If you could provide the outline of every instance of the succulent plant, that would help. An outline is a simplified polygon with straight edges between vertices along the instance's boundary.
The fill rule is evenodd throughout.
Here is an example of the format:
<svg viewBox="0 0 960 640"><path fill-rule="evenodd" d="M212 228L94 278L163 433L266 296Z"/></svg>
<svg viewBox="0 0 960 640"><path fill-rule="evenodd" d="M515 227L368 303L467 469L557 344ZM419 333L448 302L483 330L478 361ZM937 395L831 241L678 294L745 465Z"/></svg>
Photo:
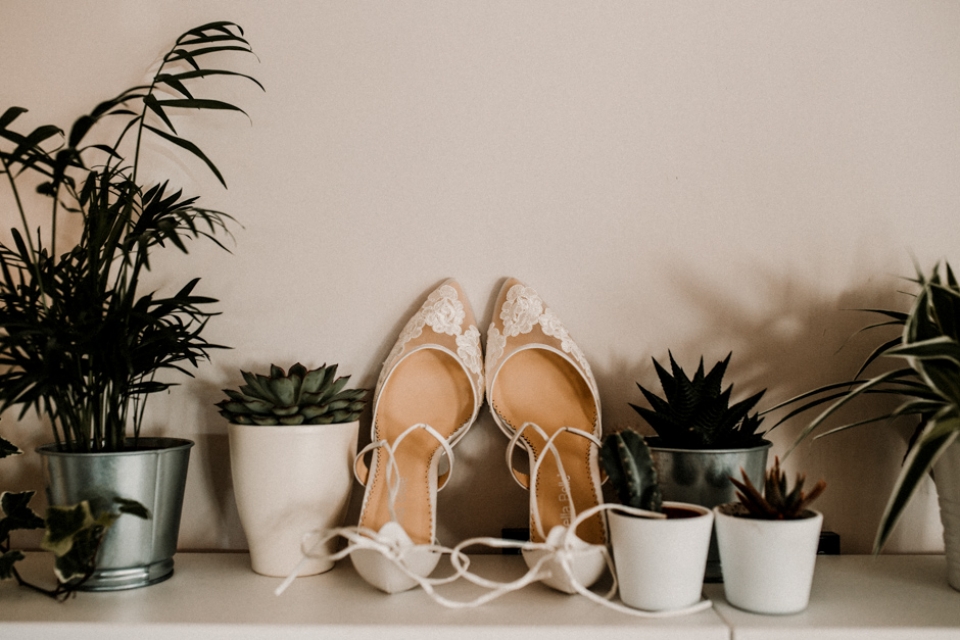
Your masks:
<svg viewBox="0 0 960 640"><path fill-rule="evenodd" d="M229 398L216 404L223 416L233 423L264 426L275 425L326 424L351 422L357 420L365 405L367 389L343 389L351 376L336 377L337 365L323 366L310 370L298 363L290 367L289 373L271 363L269 376L240 371L246 383L237 390L223 389Z"/></svg>
<svg viewBox="0 0 960 640"><path fill-rule="evenodd" d="M624 505L649 511L662 512L662 498L657 473L649 450L641 435L632 430L627 429L616 433L611 433L604 439L600 455L603 465L611 484L618 493L620 501Z"/></svg>
<svg viewBox="0 0 960 640"><path fill-rule="evenodd" d="M766 389L730 406L732 385L721 391L721 383L732 354L716 364L708 373L704 372L703 357L695 374L691 380L669 353L672 375L653 358L654 365L665 395L665 400L637 383L637 385L653 409L630 404L657 433L656 446L694 450L748 448L764 444L763 433L756 433L762 421L758 414L749 413L765 393Z"/></svg>
<svg viewBox="0 0 960 640"><path fill-rule="evenodd" d="M804 518L810 504L822 494L826 487L825 481L821 478L807 494L803 490L805 475L798 474L793 489L788 490L786 474L780 470L779 458L775 457L774 464L768 471L765 478L763 494L752 484L745 471L741 470L743 482L731 477L731 481L737 489L737 497L746 517L774 520L791 520Z"/></svg>

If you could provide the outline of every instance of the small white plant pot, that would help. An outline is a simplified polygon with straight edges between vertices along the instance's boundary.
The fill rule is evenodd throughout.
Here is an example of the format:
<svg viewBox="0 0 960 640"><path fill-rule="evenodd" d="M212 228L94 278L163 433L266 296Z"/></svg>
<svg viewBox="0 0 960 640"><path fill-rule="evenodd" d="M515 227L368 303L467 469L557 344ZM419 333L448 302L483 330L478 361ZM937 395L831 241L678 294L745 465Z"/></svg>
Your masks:
<svg viewBox="0 0 960 640"><path fill-rule="evenodd" d="M766 520L730 515L724 512L726 505L715 507L716 530L724 581L725 597L731 605L752 612L764 614L792 614L804 610L808 605L823 518L822 513L811 510L810 517L793 520Z"/></svg>
<svg viewBox="0 0 960 640"><path fill-rule="evenodd" d="M639 517L612 510L608 513L612 549L619 583L621 601L630 607L650 611L663 611L684 608L700 601L714 514L704 507L687 503L664 502L663 507L668 519L652 519Z"/></svg>
<svg viewBox="0 0 960 640"><path fill-rule="evenodd" d="M305 533L339 526L348 503L353 481L352 463L356 452L359 423L355 422L325 425L267 426L229 425L230 456L234 490L241 523L247 539L253 570L263 576L287 577L303 559L301 546ZM330 570L335 563L325 556L307 560L297 572L298 576L314 575ZM333 540L326 548L326 555L335 552Z"/></svg>

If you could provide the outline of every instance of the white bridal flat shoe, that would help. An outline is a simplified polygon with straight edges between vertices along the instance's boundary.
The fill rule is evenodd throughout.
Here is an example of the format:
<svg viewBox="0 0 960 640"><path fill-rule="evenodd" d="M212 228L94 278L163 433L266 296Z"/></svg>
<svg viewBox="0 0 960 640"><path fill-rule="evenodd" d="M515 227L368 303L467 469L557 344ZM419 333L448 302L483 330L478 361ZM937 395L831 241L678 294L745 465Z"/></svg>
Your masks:
<svg viewBox="0 0 960 640"><path fill-rule="evenodd" d="M512 278L505 282L498 296L486 343L486 392L495 422L510 439L506 460L516 481L530 493L530 548L522 551L528 566L548 569L551 575L543 581L551 587L567 593L577 592L571 577L583 586L590 587L606 570L605 546L607 537L604 515L598 511L578 522L573 536L565 533L579 514L596 507L602 502L598 455L601 432L600 402L596 382L583 353L556 316L544 303L535 290ZM511 455L516 445L528 452L531 474L525 474L513 468ZM550 555L559 550L566 552L566 569Z"/></svg>
<svg viewBox="0 0 960 640"><path fill-rule="evenodd" d="M373 586L389 594L410 589L431 573L442 556L436 542L436 494L446 483L453 464L453 448L475 420L483 400L483 359L475 316L458 283L451 278L440 285L406 324L382 369L374 395L371 443L358 454L356 467L357 479L366 486L358 528L364 539L349 552L356 571ZM446 455L448 468L443 474L439 473L440 460ZM369 469L363 460L367 453L372 456Z"/></svg>

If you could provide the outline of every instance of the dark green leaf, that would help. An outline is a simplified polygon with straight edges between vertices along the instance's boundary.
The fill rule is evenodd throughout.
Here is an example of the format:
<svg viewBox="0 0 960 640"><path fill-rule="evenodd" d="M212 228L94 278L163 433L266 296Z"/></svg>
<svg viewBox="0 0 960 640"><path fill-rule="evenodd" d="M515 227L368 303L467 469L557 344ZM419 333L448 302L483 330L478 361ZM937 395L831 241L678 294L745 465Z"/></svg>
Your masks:
<svg viewBox="0 0 960 640"><path fill-rule="evenodd" d="M13 455L17 455L22 454L22 451L17 447L5 439L0 436L0 459Z"/></svg>
<svg viewBox="0 0 960 640"><path fill-rule="evenodd" d="M143 519L147 519L151 518L149 510L144 505L137 501L118 497L114 497L114 503L117 507L120 514L128 514Z"/></svg>
<svg viewBox="0 0 960 640"><path fill-rule="evenodd" d="M89 503L83 502L77 505L66 507L54 506L48 507L46 515L46 534L41 544L41 548L53 552L56 556L61 556L68 552L72 546L77 533L93 525L94 519L90 511Z"/></svg>
<svg viewBox="0 0 960 640"><path fill-rule="evenodd" d="M224 187L226 187L225 181L217 168L197 146L189 141L156 128L145 124L145 128L178 146L185 149L203 161Z"/></svg>
<svg viewBox="0 0 960 640"><path fill-rule="evenodd" d="M246 114L243 110L229 103L217 100L203 99L168 99L166 100L159 100L155 102L159 105L165 107L196 109L202 110L204 109L227 110L237 111Z"/></svg>
<svg viewBox="0 0 960 640"><path fill-rule="evenodd" d="M0 541L5 540L13 530L32 530L44 528L44 521L27 505L35 494L34 490L25 492L3 492L0 496L0 506L5 517L0 518Z"/></svg>
<svg viewBox="0 0 960 640"><path fill-rule="evenodd" d="M890 497L881 520L874 546L874 552L879 553L887 541L910 499L943 451L954 442L960 433L960 420L955 413L944 412L943 416L932 419L923 430L917 442L910 450Z"/></svg>
<svg viewBox="0 0 960 640"><path fill-rule="evenodd" d="M14 106L7 109L0 118L0 129L4 129L18 117L22 114L27 112L28 110L24 108Z"/></svg>
<svg viewBox="0 0 960 640"><path fill-rule="evenodd" d="M20 550L14 550L3 553L0 557L0 580L6 580L14 578L14 564L19 561L25 559L25 555Z"/></svg>

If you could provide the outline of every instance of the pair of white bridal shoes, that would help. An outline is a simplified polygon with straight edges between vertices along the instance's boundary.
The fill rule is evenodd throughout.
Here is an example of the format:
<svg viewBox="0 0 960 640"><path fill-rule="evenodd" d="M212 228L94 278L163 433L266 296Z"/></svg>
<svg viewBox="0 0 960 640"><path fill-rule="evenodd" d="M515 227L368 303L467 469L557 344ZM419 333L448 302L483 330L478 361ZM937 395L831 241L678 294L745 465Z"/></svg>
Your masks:
<svg viewBox="0 0 960 640"><path fill-rule="evenodd" d="M558 319L533 289L514 279L506 280L498 296L484 356L474 314L459 284L451 278L440 285L406 324L383 367L374 395L371 443L357 454L356 475L365 490L358 526L337 530L331 534L346 537L349 545L337 557L349 555L357 572L374 587L391 594L419 585L444 604L458 606L437 596L432 587L462 577L493 590L487 600L539 579L562 592L573 593L593 584L609 565L605 521L597 506L602 502L598 458L601 418L597 385L582 352ZM453 469L453 449L476 419L486 393L497 426L510 438L506 456L514 479L530 492L530 542L520 543L488 538L467 540L451 550L436 543L436 498ZM520 546L530 570L525 577L511 584L492 583L470 573L462 549L477 543L499 547ZM443 554L450 554L455 574L438 580L429 577ZM513 468L513 453L518 448L528 454L530 474Z"/></svg>

